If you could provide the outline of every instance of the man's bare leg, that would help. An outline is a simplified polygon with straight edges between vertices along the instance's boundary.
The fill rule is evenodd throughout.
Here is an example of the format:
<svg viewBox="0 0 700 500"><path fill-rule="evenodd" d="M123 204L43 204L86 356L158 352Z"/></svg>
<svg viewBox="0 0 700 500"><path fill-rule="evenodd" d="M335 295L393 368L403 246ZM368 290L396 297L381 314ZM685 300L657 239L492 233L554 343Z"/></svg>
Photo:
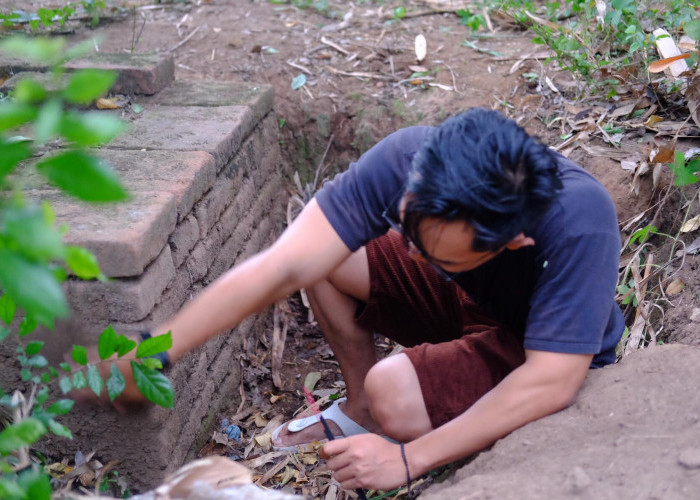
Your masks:
<svg viewBox="0 0 700 500"><path fill-rule="evenodd" d="M360 301L365 302L369 299L369 272L365 248L361 248L350 257L324 281L307 290L307 294L318 322L338 362L346 384L347 400L341 407L343 413L356 422L371 431L380 430L370 416L367 397L364 390L365 377L376 361L376 356L373 333L369 332L358 326L354 320L355 312ZM287 446L325 439L325 435L320 424L315 424L299 432L291 433L284 429L274 444L278 446ZM334 435L342 435L341 431L333 422L328 421Z"/></svg>

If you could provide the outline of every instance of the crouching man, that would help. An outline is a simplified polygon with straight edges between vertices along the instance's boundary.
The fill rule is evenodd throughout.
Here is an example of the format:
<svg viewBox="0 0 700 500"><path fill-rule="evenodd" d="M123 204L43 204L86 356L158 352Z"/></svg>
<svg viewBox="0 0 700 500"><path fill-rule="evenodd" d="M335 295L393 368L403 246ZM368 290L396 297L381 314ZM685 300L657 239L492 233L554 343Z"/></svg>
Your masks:
<svg viewBox="0 0 700 500"><path fill-rule="evenodd" d="M567 407L574 399L590 368L612 363L624 326L621 312L614 302L620 243L615 210L607 192L590 174L529 136L524 130L498 113L475 107L434 127L409 127L389 135L323 188L273 246L228 271L153 334L172 331L173 345L168 354L173 362L214 335L235 326L243 318L302 288L307 288L315 315L338 361L347 386L347 399L326 410L325 417L337 439L324 445L330 468L344 488L392 489L440 465L470 455L525 424ZM300 450L308 443L326 438L315 417L286 423L275 432L273 444L279 449ZM377 362L373 338L375 331L407 347L402 353Z"/></svg>

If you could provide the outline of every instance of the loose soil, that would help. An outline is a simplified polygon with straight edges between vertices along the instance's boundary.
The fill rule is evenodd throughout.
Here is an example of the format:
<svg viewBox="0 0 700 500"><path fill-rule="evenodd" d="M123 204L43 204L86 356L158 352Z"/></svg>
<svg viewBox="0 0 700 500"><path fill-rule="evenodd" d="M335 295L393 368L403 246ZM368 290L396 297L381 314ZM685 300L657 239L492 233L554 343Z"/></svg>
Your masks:
<svg viewBox="0 0 700 500"><path fill-rule="evenodd" d="M96 30L80 27L66 36L73 42L98 36L100 52L173 52L176 65L176 78L268 83L276 90L274 111L279 121L279 140L285 161L293 164L309 198L315 173L321 168L320 180L342 170L373 144L396 129L413 124L434 125L471 105L498 109L552 146L561 145L571 130L566 123L616 106L614 101L575 101L574 96L583 84L546 61L547 50L531 43L531 35L518 29L507 17L492 15L493 30L477 36L453 14L431 11L458 3L446 1L406 2L409 14L402 20L393 20L393 8L381 2L361 1L354 3L328 2L324 10L298 8L293 4L274 4L266 0L217 0L153 5L137 0L137 10L110 11ZM237 416L247 438L267 420L284 421L305 404L301 388L307 373L320 372L320 397L342 391L342 381L327 345L298 297L292 297L281 389L272 386L269 367L269 337L260 341L258 359L252 360L245 381L245 408L255 409ZM645 157L654 144L654 135L642 127L626 132L618 149L607 145L598 132L579 138L583 147L562 147L563 151L603 181L614 198L625 237L652 221L664 233L677 235L688 207L679 190L666 196L671 178L665 167L655 185L651 173L637 178L621 167L620 159ZM650 243L658 264L670 263L648 284L662 309L651 308L658 342L700 345L699 323L700 319L700 257L686 254L682 266L667 238L655 237ZM201 454L223 453L252 456L260 452L218 437L206 445ZM637 392L602 393L621 408L639 396ZM414 38L421 33L427 40L427 58L419 63L414 52ZM307 463L306 474L323 478L315 487L328 483L328 473ZM665 292L673 279L681 279L683 290L675 294ZM295 478L301 493L319 492ZM379 351L385 355L393 347L379 338ZM624 309L631 325L636 312L633 305ZM513 462L527 461L527 449L521 449L522 456L511 456ZM40 2L27 0L24 10L37 10ZM690 218L698 213L698 201L690 205ZM224 416L230 419L242 408L236 407ZM693 240L692 233L682 235L687 244ZM306 83L295 88L302 73ZM290 179L290 191L300 194ZM0 0L0 9L12 2ZM616 436L605 436L612 443Z"/></svg>

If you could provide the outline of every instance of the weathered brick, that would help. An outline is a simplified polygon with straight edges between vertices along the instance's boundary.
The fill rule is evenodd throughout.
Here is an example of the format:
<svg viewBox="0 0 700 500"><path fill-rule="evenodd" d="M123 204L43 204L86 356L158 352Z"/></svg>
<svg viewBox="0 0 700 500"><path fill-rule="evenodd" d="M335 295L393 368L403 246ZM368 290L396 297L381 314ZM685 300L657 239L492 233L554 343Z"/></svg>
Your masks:
<svg viewBox="0 0 700 500"><path fill-rule="evenodd" d="M191 213L179 223L171 235L169 241L175 267L178 269L200 238L199 226L196 218Z"/></svg>
<svg viewBox="0 0 700 500"><path fill-rule="evenodd" d="M229 82L198 80L183 80L176 80L168 87L152 98L150 102L161 105L172 106L221 106L238 105L250 107L253 112L253 123L257 123L261 119L272 109L274 97L274 87L267 85L253 84L242 82Z"/></svg>
<svg viewBox="0 0 700 500"><path fill-rule="evenodd" d="M116 71L118 75L115 83L111 90L112 93L153 95L162 90L174 80L174 62L172 54L166 53L107 53L99 52L66 63L65 67L69 70L84 69L88 68L110 70Z"/></svg>
<svg viewBox="0 0 700 500"><path fill-rule="evenodd" d="M213 157L204 151L176 152L169 151L101 150L98 155L111 165L130 192L155 191L172 193L177 201L177 214L180 221L189 214L195 204L211 187L214 183L216 178L216 169Z"/></svg>
<svg viewBox="0 0 700 500"><path fill-rule="evenodd" d="M48 70L48 65L28 59L24 59L11 56L6 53L0 53L0 77L12 76L24 72L42 72Z"/></svg>
<svg viewBox="0 0 700 500"><path fill-rule="evenodd" d="M163 192L135 191L128 202L112 204L89 204L75 200L55 191L45 190L30 190L26 192L28 198L35 201L46 200L53 206L58 223L68 223L69 229L65 239L67 243L86 247L95 254L102 270L107 276L114 277L139 276L144 269L162 250L175 226L177 215L175 198L171 193Z"/></svg>
<svg viewBox="0 0 700 500"><path fill-rule="evenodd" d="M68 280L65 284L66 294L72 310L86 318L97 319L105 319L118 322L134 322L145 318L150 312L175 275L170 249L167 245L158 257L145 271L138 279L115 279L108 282Z"/></svg>
<svg viewBox="0 0 700 500"><path fill-rule="evenodd" d="M155 106L146 108L130 125L129 129L110 143L106 148L113 149L188 151L206 151L212 154L216 160L217 170L223 167L238 149L241 143L254 127L253 115L249 108L244 106L204 107L181 107Z"/></svg>

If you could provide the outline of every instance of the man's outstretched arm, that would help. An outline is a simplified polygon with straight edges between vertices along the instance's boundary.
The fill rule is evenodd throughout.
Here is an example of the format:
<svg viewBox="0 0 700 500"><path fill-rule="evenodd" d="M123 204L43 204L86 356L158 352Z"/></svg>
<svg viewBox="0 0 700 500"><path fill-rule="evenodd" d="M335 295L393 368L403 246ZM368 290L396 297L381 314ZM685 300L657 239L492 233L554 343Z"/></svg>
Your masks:
<svg viewBox="0 0 700 500"><path fill-rule="evenodd" d="M245 318L287 296L322 279L350 255L350 251L334 230L316 202L312 200L295 220L272 246L231 269L198 294L195 299L187 304L169 320L153 329L152 334L157 335L171 331L173 344L168 352L171 362L175 362L185 354L221 332L232 328ZM127 360L118 360L117 364L127 380L127 388L115 402L118 409L124 403L146 401L135 386Z"/></svg>

